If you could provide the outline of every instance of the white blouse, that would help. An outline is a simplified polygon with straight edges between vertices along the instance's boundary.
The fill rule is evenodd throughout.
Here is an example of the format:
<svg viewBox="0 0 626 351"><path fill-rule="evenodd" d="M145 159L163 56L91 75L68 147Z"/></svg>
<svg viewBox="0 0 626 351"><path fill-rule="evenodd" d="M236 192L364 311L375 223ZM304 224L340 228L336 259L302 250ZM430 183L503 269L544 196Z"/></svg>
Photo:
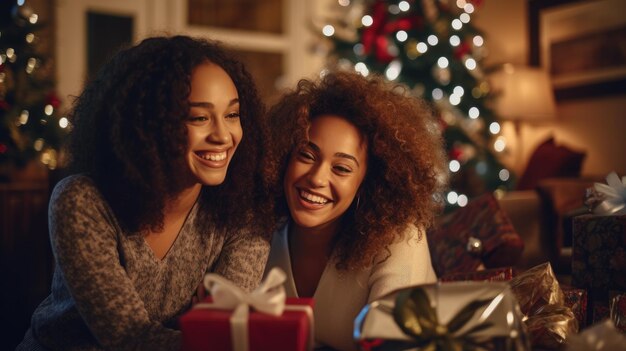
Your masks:
<svg viewBox="0 0 626 351"><path fill-rule="evenodd" d="M413 285L435 283L437 278L433 269L425 233L418 241L418 229L414 226L409 226L405 232L403 238L389 246L390 255L386 260L371 267L356 271L338 271L335 266L336 262L330 259L321 277L313 297L315 301L314 309L316 346L328 346L340 350L355 350L356 346L353 340L354 319L365 305L396 289ZM287 278L285 285L287 296L298 297L292 270L288 241L288 225L286 224L273 235L271 249L265 272L267 274L272 267L279 267L285 271Z"/></svg>

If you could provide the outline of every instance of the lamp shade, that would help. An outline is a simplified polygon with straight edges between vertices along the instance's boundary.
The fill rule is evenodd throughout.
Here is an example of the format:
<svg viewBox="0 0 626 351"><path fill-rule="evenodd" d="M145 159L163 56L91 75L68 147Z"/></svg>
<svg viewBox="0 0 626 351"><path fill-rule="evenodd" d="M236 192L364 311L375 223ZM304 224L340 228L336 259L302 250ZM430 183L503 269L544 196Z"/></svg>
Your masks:
<svg viewBox="0 0 626 351"><path fill-rule="evenodd" d="M491 77L491 84L497 95L494 107L500 117L507 120L513 120L536 121L553 118L555 117L555 105L554 96L551 83L547 73L539 68L519 66L515 66L510 64L505 64L502 68L494 73Z"/></svg>

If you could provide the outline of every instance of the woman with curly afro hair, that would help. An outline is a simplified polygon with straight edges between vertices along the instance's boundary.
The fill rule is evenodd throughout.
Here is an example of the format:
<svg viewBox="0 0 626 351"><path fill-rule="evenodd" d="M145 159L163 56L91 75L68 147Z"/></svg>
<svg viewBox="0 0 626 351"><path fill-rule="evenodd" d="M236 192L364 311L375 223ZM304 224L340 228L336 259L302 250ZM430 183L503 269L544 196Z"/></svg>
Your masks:
<svg viewBox="0 0 626 351"><path fill-rule="evenodd" d="M436 281L425 234L441 204L437 199L447 180L442 142L436 123L427 107L421 101L411 97L402 87L390 85L378 77L365 78L355 73L331 72L318 81L301 80L295 90L286 94L268 113L269 140L266 146L268 154L264 169L266 181L275 186L277 218L284 218L274 235L266 272L277 265L287 273L286 291L289 296L314 297L316 302L314 307L316 343L341 350L355 349L352 339L353 321L363 306L387 293L400 287Z"/></svg>
<svg viewBox="0 0 626 351"><path fill-rule="evenodd" d="M181 333L176 328L176 319L188 309L206 271L219 273L248 290L255 288L261 279L269 248L270 223L263 223L266 198L259 170L262 141L261 117L264 112L251 76L219 43L182 36L149 38L116 54L87 85L75 104L72 113L73 130L70 144L71 164L74 174L64 179L54 188L49 207L50 237L55 259L55 269L51 293L34 312L31 325L19 349L47 349L176 350L180 349Z"/></svg>

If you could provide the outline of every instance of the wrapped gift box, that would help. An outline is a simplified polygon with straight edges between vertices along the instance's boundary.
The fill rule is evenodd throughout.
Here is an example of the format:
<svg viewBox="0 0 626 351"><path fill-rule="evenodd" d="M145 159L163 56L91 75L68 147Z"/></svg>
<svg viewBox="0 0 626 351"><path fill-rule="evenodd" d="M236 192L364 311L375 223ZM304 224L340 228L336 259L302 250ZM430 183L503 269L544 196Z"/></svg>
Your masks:
<svg viewBox="0 0 626 351"><path fill-rule="evenodd" d="M613 322L618 329L625 333L626 333L626 294L619 294L611 299L610 310L610 317Z"/></svg>
<svg viewBox="0 0 626 351"><path fill-rule="evenodd" d="M443 282L458 281L510 281L513 276L513 270L511 266L505 267L488 269L477 271L461 273L451 273L443 275L439 280Z"/></svg>
<svg viewBox="0 0 626 351"><path fill-rule="evenodd" d="M524 247L524 243L521 237L515 230L507 214L501 207L497 199L490 193L485 193L469 202L465 207L459 208L448 214L439 217L435 226L428 231L427 238L431 255L434 259L433 266L438 277L450 273L474 271L483 266L487 268L495 268L515 265L521 256Z"/></svg>
<svg viewBox="0 0 626 351"><path fill-rule="evenodd" d="M562 288L564 295L564 305L570 308L578 320L579 328L580 329L584 328L587 324L587 294L586 290L564 285Z"/></svg>
<svg viewBox="0 0 626 351"><path fill-rule="evenodd" d="M541 349L557 349L563 346L569 337L576 334L580 328L575 314L566 304L565 296L555 275L550 264L546 262L531 268L526 271L515 276L509 283L525 317L524 322L528 329L533 347Z"/></svg>
<svg viewBox="0 0 626 351"><path fill-rule="evenodd" d="M522 351L531 349L518 304L507 283L501 282L447 282L406 288L395 291L365 306L355 319L354 339L362 350L380 351L385 350L401 350L415 348L434 350L459 349L479 345L490 350Z"/></svg>
<svg viewBox="0 0 626 351"><path fill-rule="evenodd" d="M572 336L568 342L566 351L607 351L624 350L624 345L626 345L626 335L620 333L611 320L607 319L603 321L595 324L582 331L581 333Z"/></svg>
<svg viewBox="0 0 626 351"><path fill-rule="evenodd" d="M608 310L609 304L609 292L626 292L626 215L603 216L597 215L583 215L574 218L572 265L572 284L576 287L586 289L588 293L588 325L593 323L595 316L603 315L602 311Z"/></svg>
<svg viewBox="0 0 626 351"><path fill-rule="evenodd" d="M308 350L311 342L312 315L313 299L307 298L287 298L284 312L279 316L272 316L258 312L250 311L248 319L248 342L250 351L291 351ZM200 307L191 309L179 319L183 341L182 351L228 351L233 350L231 339L232 332L230 322L232 311L226 310ZM310 313L303 311L301 306L308 307ZM209 297L205 303L210 305L212 301Z"/></svg>

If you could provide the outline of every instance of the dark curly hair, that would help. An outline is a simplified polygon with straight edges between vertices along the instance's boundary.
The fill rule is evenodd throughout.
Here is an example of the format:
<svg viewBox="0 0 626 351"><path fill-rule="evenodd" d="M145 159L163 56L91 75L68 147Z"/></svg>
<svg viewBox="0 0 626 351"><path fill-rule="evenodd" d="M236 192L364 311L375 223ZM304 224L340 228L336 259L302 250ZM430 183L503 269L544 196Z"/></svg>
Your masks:
<svg viewBox="0 0 626 351"><path fill-rule="evenodd" d="M246 224L243 218L250 219L250 210L262 214L266 207L260 204L266 201L258 168L261 158L263 139L261 122L264 109L251 76L240 62L218 42L183 36L147 38L137 45L118 52L87 85L76 101L70 116L73 126L69 145L71 173L87 173L96 183L124 229L134 233L148 229L155 230L162 228L164 205L169 198L177 193L179 169L188 167L184 160L187 144L187 131L184 123L190 108L188 101L192 72L197 66L209 62L218 65L226 71L236 86L240 102L240 118L244 136L230 164L226 180L220 186L204 187L202 194L217 225L237 229Z"/></svg>
<svg viewBox="0 0 626 351"><path fill-rule="evenodd" d="M356 126L366 138L368 147L368 168L359 192L359 205L355 200L342 219L342 227L334 242L338 269L348 270L362 268L388 256L388 245L400 238L407 226L412 224L424 230L432 224L435 214L442 208L441 193L447 183L443 142L431 109L422 101L409 96L407 89L384 81L381 77L365 78L356 73L340 72L330 72L317 82L302 79L295 90L286 94L269 112L267 125L269 136L264 171L264 178L273 193L277 194L275 208L277 219L289 215L283 187L284 176L291 152L307 142L307 134L312 119L321 115L330 114L342 116Z"/></svg>

